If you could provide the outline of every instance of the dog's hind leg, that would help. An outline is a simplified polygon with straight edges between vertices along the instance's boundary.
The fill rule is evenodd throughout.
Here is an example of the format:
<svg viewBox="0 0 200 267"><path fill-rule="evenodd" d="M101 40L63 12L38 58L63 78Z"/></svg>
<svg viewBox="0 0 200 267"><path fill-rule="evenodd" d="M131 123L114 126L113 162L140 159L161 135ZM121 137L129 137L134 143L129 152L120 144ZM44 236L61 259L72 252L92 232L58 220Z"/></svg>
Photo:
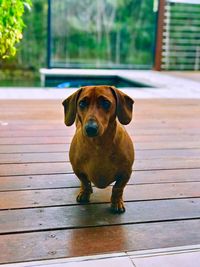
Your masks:
<svg viewBox="0 0 200 267"><path fill-rule="evenodd" d="M82 173L76 173L77 176L81 182L81 185L80 190L78 194L76 200L78 201L76 202L82 203L86 203L90 201L90 196L92 192L93 194L93 188L92 190L91 182L88 180L86 175Z"/></svg>

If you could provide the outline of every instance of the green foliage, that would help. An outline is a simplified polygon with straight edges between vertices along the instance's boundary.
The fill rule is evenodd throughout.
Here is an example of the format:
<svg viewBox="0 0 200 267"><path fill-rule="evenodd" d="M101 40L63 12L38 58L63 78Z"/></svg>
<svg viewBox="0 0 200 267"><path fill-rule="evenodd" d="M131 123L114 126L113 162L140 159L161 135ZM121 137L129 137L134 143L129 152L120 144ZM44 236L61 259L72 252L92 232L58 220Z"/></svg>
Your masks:
<svg viewBox="0 0 200 267"><path fill-rule="evenodd" d="M153 54L155 35L155 31L156 15L153 11L153 0L55 0L51 0L52 5L51 34L52 32L51 47L51 62L53 66L62 67L108 67L151 68L153 60ZM27 26L23 32L23 38L18 46L16 46L18 51L15 57L0 62L1 69L24 69L33 70L37 72L39 68L46 67L47 43L47 22L48 0L32 0L31 12L25 12L23 19ZM2 0L8 2L12 0Z"/></svg>
<svg viewBox="0 0 200 267"><path fill-rule="evenodd" d="M22 38L22 31L25 25L24 24L22 16L23 16L25 9L25 7L29 9L30 11L31 1L32 0L0 0L0 57L3 58L7 58L16 54L16 45Z"/></svg>

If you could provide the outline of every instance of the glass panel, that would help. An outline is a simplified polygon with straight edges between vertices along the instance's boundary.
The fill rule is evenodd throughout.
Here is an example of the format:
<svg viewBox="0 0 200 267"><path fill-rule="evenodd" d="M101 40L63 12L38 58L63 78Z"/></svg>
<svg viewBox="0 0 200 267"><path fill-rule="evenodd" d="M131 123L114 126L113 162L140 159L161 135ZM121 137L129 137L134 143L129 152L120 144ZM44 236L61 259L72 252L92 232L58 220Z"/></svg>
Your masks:
<svg viewBox="0 0 200 267"><path fill-rule="evenodd" d="M51 0L51 54L50 63L51 67L80 67L89 68L93 67L98 68L151 68L153 64L153 60L155 37L156 14L153 10L153 0L64 0L60 1L56 0Z"/></svg>

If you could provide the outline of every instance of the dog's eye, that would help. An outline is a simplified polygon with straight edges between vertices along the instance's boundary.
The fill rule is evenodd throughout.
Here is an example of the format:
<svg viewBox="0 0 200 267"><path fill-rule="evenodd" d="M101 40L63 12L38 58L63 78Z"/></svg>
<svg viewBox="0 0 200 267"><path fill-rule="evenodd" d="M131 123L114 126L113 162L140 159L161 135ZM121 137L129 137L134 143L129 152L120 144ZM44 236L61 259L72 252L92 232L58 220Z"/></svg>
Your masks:
<svg viewBox="0 0 200 267"><path fill-rule="evenodd" d="M100 105L103 109L108 110L109 110L110 106L111 106L111 102L103 98L101 98L100 101Z"/></svg>
<svg viewBox="0 0 200 267"><path fill-rule="evenodd" d="M82 109L86 108L88 105L88 101L86 100L81 100L79 103L79 107Z"/></svg>

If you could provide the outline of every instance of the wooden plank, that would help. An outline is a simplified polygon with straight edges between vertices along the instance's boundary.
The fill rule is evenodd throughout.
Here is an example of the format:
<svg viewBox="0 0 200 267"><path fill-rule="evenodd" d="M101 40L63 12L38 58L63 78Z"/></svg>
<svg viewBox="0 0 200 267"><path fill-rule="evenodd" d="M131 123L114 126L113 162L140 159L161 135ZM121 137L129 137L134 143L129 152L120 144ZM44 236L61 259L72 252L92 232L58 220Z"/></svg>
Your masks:
<svg viewBox="0 0 200 267"><path fill-rule="evenodd" d="M77 205L76 200L76 196L79 190L78 188L62 188L58 189L31 190L19 191L9 191L0 193L0 209L14 209L21 208L40 207L44 207L64 205ZM150 184L130 185L126 186L124 196L124 201L136 201L153 200L179 198L195 198L200 197L200 182L189 182L187 183L172 183ZM91 203L101 203L110 202L111 191L112 187L110 186L103 190L101 189L94 188L94 192L91 196Z"/></svg>
<svg viewBox="0 0 200 267"><path fill-rule="evenodd" d="M52 136L42 137L39 136L35 137L1 137L0 140L0 145L10 145L8 144L15 145L36 144L64 144L71 143L72 137L67 136ZM161 141L168 142L180 142L180 138L181 138L181 142L188 142L193 141L191 142L199 141L199 135L181 134L183 135L169 135L165 134L167 135L154 135L153 137L150 135L139 135L133 136L134 141L138 143L144 142L147 143L155 142L155 139L158 143L158 141L163 142Z"/></svg>
<svg viewBox="0 0 200 267"><path fill-rule="evenodd" d="M68 173L72 172L72 168L70 163L68 162L61 163L57 162L58 163L51 162L53 163L34 163L28 164L30 163L24 164L9 164L1 165L0 174L0 176L22 175L42 174L49 174L64 173Z"/></svg>
<svg viewBox="0 0 200 267"><path fill-rule="evenodd" d="M176 169L183 169L194 168L199 169L199 170L196 171L200 174L200 163L200 159L192 158L181 159L173 158L173 157L169 159L156 159L150 160L152 159L146 160L136 160L133 167L133 170L154 170L159 169L157 170Z"/></svg>
<svg viewBox="0 0 200 267"><path fill-rule="evenodd" d="M0 134L0 138L5 137L49 137L53 136L58 137L67 137L72 137L74 133L74 130L69 131L69 128L56 130L55 129L43 130L29 130L29 128L25 128L24 130L16 130L14 126L12 130L11 128L7 130L1 128ZM136 127L138 128L131 129L129 130L129 134L133 136L133 137L137 135L187 135L191 135L191 136L195 135L200 134L200 129L181 128L161 129L163 128L148 129L144 129L146 130Z"/></svg>
<svg viewBox="0 0 200 267"><path fill-rule="evenodd" d="M178 113L172 111L167 113L168 110L156 109L152 112L148 114L147 110L141 110L137 115L133 117L133 119L130 124L127 125L126 128L130 128L132 126L137 126L137 128L145 128L148 124L152 130L158 124L162 128L168 128L165 126L174 126L177 128L181 127L182 128L187 128L187 126L194 126L195 129L199 129L200 126L194 124L196 119L197 119L199 114L198 107L191 107L191 111L188 110L188 107L184 109L184 106L179 107L177 106ZM45 118L41 117L41 120L26 120L22 118L22 120L12 119L14 120L2 120L2 117L0 127L4 130L25 130L29 131L44 130L53 130L57 129L57 131L65 130L69 133L73 133L75 129L74 125L70 127L66 127L63 121L58 120L52 121L45 120ZM156 114L156 112L160 112L160 115ZM153 106L148 109L154 109ZM182 118L181 115L181 110L182 112ZM191 112L196 112L194 114ZM141 113L144 112L144 114Z"/></svg>
<svg viewBox="0 0 200 267"><path fill-rule="evenodd" d="M61 123L64 127L64 112L63 107L59 102L55 101L54 106L46 100L49 107L41 108L43 107L36 107L38 102L34 103L30 101L28 105L31 105L31 111L26 108L22 106L20 107L20 100L15 100L13 104L17 106L16 108L13 108L11 104L8 104L7 108L2 108L4 101L0 101L1 105L0 111L2 115L1 117L1 121L6 121L19 123L20 122L24 124L30 122L31 120L36 124L36 119L40 125L42 119L40 118L44 118L44 124L57 123ZM188 105L196 110L198 106L198 99L168 99L162 98L164 99L136 99L134 106L134 111L140 111L137 115L147 118L147 113L140 113L141 110L147 111L148 109L153 114L158 116L150 117L148 118L151 119L160 118L163 113L167 114L171 117L172 113L181 117L181 110L176 108L182 107L183 115L188 114L192 114L192 110L188 108ZM156 114L156 110L160 110L162 112ZM176 42L180 44L178 45L185 42ZM198 42L192 44L198 44ZM156 101L156 106L154 105Z"/></svg>
<svg viewBox="0 0 200 267"><path fill-rule="evenodd" d="M174 100L168 99L164 101L160 101L160 99L155 100L150 106L147 99L146 107L144 107L145 103L145 100L139 101L141 100L137 99L134 105L134 112L137 107L137 113L135 113L131 124L135 123L138 125L143 125L147 123L151 124L156 122L161 123L164 121L167 123L173 123L176 121L180 120L181 123L183 123L183 118L189 119L190 116L192 123L199 113L197 101L191 102L193 103L179 100ZM47 129L52 128L53 131L53 126L57 125L59 129L68 130L70 131L76 127L74 125L71 127L66 127L64 123L64 115L56 112L52 118L46 118L47 114L43 114L42 111L39 117L39 113L41 110L38 109L38 117L30 112L24 111L25 116L17 116L17 110L12 110L13 114L8 110L9 117L5 117L3 113L1 117L1 122L7 122L7 124L0 124L3 129L14 129L16 126L18 130L22 127L26 127L30 126L29 130L34 130L36 125L42 129ZM32 116L29 118L25 117L28 115ZM139 119L143 117L144 121ZM191 117L192 113L195 117ZM181 118L181 111L183 116ZM188 108L189 104L191 109ZM148 110L151 112L148 114ZM151 114L151 117L147 116ZM167 118L170 119L168 122ZM6 116L6 110L5 113ZM190 121L187 122L190 123Z"/></svg>
<svg viewBox="0 0 200 267"><path fill-rule="evenodd" d="M50 111L58 114L64 115L63 114L62 100L60 99L2 99L4 100L0 100L1 105L0 106L0 110L5 111L10 111L11 107L14 110L24 110L27 114L27 107L30 111L30 105L38 111L38 118L40 118L38 109L46 111L48 107L49 109L50 107ZM166 102L166 99L137 99L137 101L141 103L145 103L144 108L146 108L146 104L147 102L149 106L155 103L155 101L158 102L158 106L162 106L162 104ZM177 103L181 104L188 103L198 103L198 99L169 99L170 105L174 105ZM60 109L56 109L59 105ZM49 119L51 119L51 116L49 116ZM15 116L15 114L12 115Z"/></svg>
<svg viewBox="0 0 200 267"><path fill-rule="evenodd" d="M64 144L45 144L35 145L31 144L33 145L1 145L0 148L0 153L6 154L6 153L10 154L11 153L35 153L52 152L64 152L69 151L69 143L68 145Z"/></svg>
<svg viewBox="0 0 200 267"><path fill-rule="evenodd" d="M69 161L69 154L66 150L65 152L44 153L17 153L3 154L5 153L0 154L0 164L11 163L20 163L53 162L62 162ZM184 150L178 149L161 150L157 149L159 150L137 150L135 154L136 161L137 160L150 160L171 159L172 161L177 160L185 160L190 159L188 160L199 159L200 157L200 149L188 149Z"/></svg>
<svg viewBox="0 0 200 267"><path fill-rule="evenodd" d="M62 104L62 100L42 100L36 99L38 100L1 100L0 103L1 120L11 120L15 119L16 121L25 120L38 120L38 123L43 117L44 121L58 121L63 122L63 118L64 114Z"/></svg>
<svg viewBox="0 0 200 267"><path fill-rule="evenodd" d="M180 158L178 159L185 158L190 158L190 159L194 157L197 158L200 156L200 149L156 149L158 150L155 149L151 150L137 150L136 153L135 157L138 159L153 159L176 158Z"/></svg>
<svg viewBox="0 0 200 267"><path fill-rule="evenodd" d="M7 104L7 108L3 107L5 101L0 101L1 107L0 106L1 117L1 121L5 121L12 122L16 124L19 123L24 125L33 121L34 124L41 124L44 117L43 123L45 125L53 123L60 123L63 129L65 129L64 122L64 112L62 104L55 100L54 104L47 102L50 100L46 100L48 107L43 108L41 107L37 107L37 100L34 104L32 101L29 101L29 105L31 106L31 110L26 108L27 107L20 106L20 100L16 100L12 103ZM136 111L137 116L142 116L145 118L149 118L150 120L163 117L162 114L167 114L174 119L171 115L181 116L181 111L182 109L183 115L192 114L192 110L187 107L189 106L198 111L198 99L164 99L136 99L134 106L134 111ZM156 114L156 116L148 117L148 109L152 114ZM156 113L156 110L160 110L161 113ZM12 105L18 106L14 109ZM140 111L146 111L144 113ZM196 116L196 114L193 115ZM9 125L12 126L12 124Z"/></svg>
<svg viewBox="0 0 200 267"><path fill-rule="evenodd" d="M138 202L130 202L126 203L126 213L121 216L117 216L111 213L109 204L94 204L78 206L56 207L33 209L14 210L0 211L0 234L11 233L27 232L47 230L78 228L100 226L106 226L126 224L144 223L175 220L196 219L200 219L200 198L196 199L181 199L160 201ZM100 217L100 221L96 219Z"/></svg>
<svg viewBox="0 0 200 267"><path fill-rule="evenodd" d="M34 153L53 152L64 152L69 151L69 148L70 144L34 144L30 145L0 145L0 154L19 153ZM192 141L192 137L190 141L181 141L159 142L156 141L148 143L148 142L144 143L134 142L135 149L137 150L150 149L148 150L167 149L200 149L200 141Z"/></svg>
<svg viewBox="0 0 200 267"><path fill-rule="evenodd" d="M136 120L133 120L133 122L125 127L130 135L134 137L142 135L174 135L175 137L180 134L187 135L198 135L200 130L200 125L196 123L200 115L199 113L196 114L199 116L190 121L189 116L185 117L185 121L178 117L176 120L168 117L164 117L159 120L154 120L150 121L143 118L144 117L140 117ZM20 138L19 134L22 132L21 138L32 137L39 137L41 134L41 137L58 137L65 138L63 137L69 138L73 136L75 132L75 129L70 127L64 127L66 126L61 127L62 124L52 124L48 125L40 124L36 125L30 124L24 125L17 124L11 126L13 127L0 126L1 133L0 135L0 139L6 137L16 137ZM57 129L57 134L50 133ZM49 132L46 135L45 132ZM9 133L7 136L7 131ZM34 133L37 132L37 134Z"/></svg>
<svg viewBox="0 0 200 267"><path fill-rule="evenodd" d="M73 174L49 174L47 175L42 175L20 176L12 176L0 177L0 191L25 190L50 189L61 188L79 187L80 183L78 178ZM200 178L199 171L195 169L187 169L183 170L179 169L180 170L170 170L138 171L133 172L129 181L129 184L151 184L168 183L200 182Z"/></svg>
<svg viewBox="0 0 200 267"><path fill-rule="evenodd" d="M0 154L0 164L11 163L33 163L50 162L64 162L69 161L69 153L67 152L51 153L47 153L43 152L45 153L33 153L9 154Z"/></svg>
<svg viewBox="0 0 200 267"><path fill-rule="evenodd" d="M43 174L53 174L72 173L73 171L70 162L44 162L42 163L29 163L23 164L25 163L13 164L0 164L1 167L0 172L0 176L32 175ZM155 170L178 169L189 169L187 168L194 169L192 168L198 169L197 171L199 174L200 166L200 159L194 159L188 159L187 160L181 159L174 160L169 159L153 160L136 160L133 166L133 170L139 171L140 170Z"/></svg>
<svg viewBox="0 0 200 267"><path fill-rule="evenodd" d="M200 227L200 220L187 220L185 221L178 221L128 225L120 226L100 227L90 228L39 232L22 234L8 235L4 235L0 236L0 245L1 249L0 258L0 263L5 263L36 260L43 259L49 259L65 257L71 257L96 254L126 251L132 251L150 249L156 249L160 248L200 244L200 235L199 231Z"/></svg>
<svg viewBox="0 0 200 267"><path fill-rule="evenodd" d="M59 136L64 137L72 136L74 132L73 131L69 132L67 128L66 129L62 129L56 130L55 129L49 130L29 130L28 128L23 130L15 130L14 126L13 129L5 130L1 130L0 134L0 138L5 137L50 137L52 136L61 137ZM192 131L186 133L192 133Z"/></svg>
<svg viewBox="0 0 200 267"><path fill-rule="evenodd" d="M191 107L190 113L187 106L184 113L184 106L176 108L179 109L179 113L173 112L170 114L167 113L167 110L158 109L156 108L152 113L148 114L147 110L141 110L139 114L136 115L130 123L125 127L128 129L134 126L137 126L137 128L145 128L148 124L151 129L155 128L156 124L162 128L167 128L167 126L174 126L177 128L181 127L182 128L187 128L187 126L194 126L195 130L200 128L199 124L195 125L195 121L198 117L199 114L198 107ZM61 130L65 130L69 133L73 133L75 129L74 125L70 127L66 127L63 121L45 121L45 118L41 117L41 120L23 120L25 119L19 120L4 120L0 125L3 130L14 130L16 127L16 130L26 130L30 131L43 130L53 130L57 129L57 131ZM156 114L156 112L160 112L160 115ZM153 107L148 107L153 109L155 107L151 106ZM180 115L182 110L182 116ZM143 112L145 114L140 114ZM192 112L197 112L193 114Z"/></svg>
<svg viewBox="0 0 200 267"><path fill-rule="evenodd" d="M71 137L69 140L69 137L64 137L60 136L58 137L16 137L10 137L0 138L0 145L7 145L11 144L15 145L36 144L66 144L67 142L70 143L71 139Z"/></svg>
<svg viewBox="0 0 200 267"><path fill-rule="evenodd" d="M154 110L157 109L161 109L163 112L165 109L177 112L179 111L175 108L182 106L186 108L188 107L188 105L196 107L198 104L198 99L176 99L178 98L171 99L167 99L163 98L159 99L138 99L137 97L134 108L136 108L136 104L140 104L138 108L140 109L146 110L150 107L154 106ZM41 107L43 106L38 107L38 103L37 100L33 102L34 101L27 101L27 105L31 106L34 111L37 111L37 113L30 113L30 107L29 110L29 117L25 120L29 120L34 118L41 119L41 114L49 117L44 121L54 121L64 117L64 112L63 107L60 100L56 100L50 101L46 98L46 107ZM6 103L6 99L0 102L1 104L0 111L2 111L2 115L6 116L10 119L14 119L18 120L25 116L23 119L28 115L26 106L20 100L16 100L12 101ZM14 113L10 113L11 108L14 111L19 112L19 114ZM48 115L50 114L46 114L47 110L51 112L52 117ZM13 105L17 105L14 109ZM157 104L155 107L155 101ZM190 108L188 112L191 112Z"/></svg>
<svg viewBox="0 0 200 267"><path fill-rule="evenodd" d="M62 188L79 187L80 185L79 179L73 174L59 174L51 175L53 174L49 174L47 175L42 175L20 176L0 177L0 192L7 191L26 190L30 190L49 189Z"/></svg>

